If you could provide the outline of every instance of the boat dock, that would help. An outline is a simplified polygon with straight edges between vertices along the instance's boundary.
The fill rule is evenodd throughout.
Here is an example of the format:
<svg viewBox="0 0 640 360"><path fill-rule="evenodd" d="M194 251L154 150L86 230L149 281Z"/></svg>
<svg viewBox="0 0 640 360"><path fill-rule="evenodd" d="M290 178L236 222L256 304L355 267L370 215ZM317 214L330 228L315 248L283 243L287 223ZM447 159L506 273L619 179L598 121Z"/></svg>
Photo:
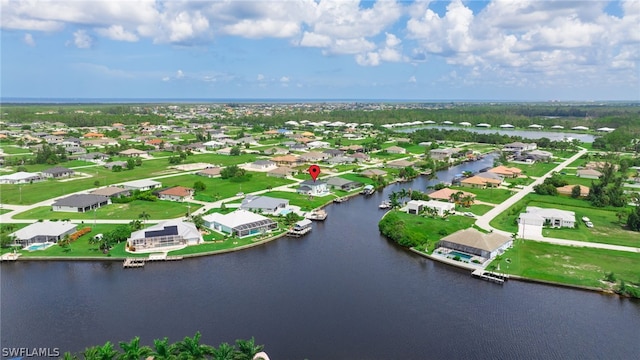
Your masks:
<svg viewBox="0 0 640 360"><path fill-rule="evenodd" d="M294 237L300 237L305 235L311 231L311 227L308 227L303 229L297 230L292 228L287 232L287 236Z"/></svg>
<svg viewBox="0 0 640 360"><path fill-rule="evenodd" d="M472 276L475 277L488 281L496 283L500 285L503 285L505 281L509 280L509 276L506 274L501 274L483 270L484 269L477 269L472 272Z"/></svg>
<svg viewBox="0 0 640 360"><path fill-rule="evenodd" d="M126 258L123 264L123 268L139 268L144 267L145 263L149 261L175 261L184 259L182 256L168 256L164 253L157 254L150 254L148 258Z"/></svg>

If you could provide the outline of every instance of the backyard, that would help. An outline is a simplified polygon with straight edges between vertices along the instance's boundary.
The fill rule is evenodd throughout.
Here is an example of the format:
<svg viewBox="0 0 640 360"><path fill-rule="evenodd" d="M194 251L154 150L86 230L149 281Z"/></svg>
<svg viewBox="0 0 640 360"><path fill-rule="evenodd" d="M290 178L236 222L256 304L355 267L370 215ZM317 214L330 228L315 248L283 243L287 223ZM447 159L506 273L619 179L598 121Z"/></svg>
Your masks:
<svg viewBox="0 0 640 360"><path fill-rule="evenodd" d="M311 197L292 192L274 191L270 191L262 195L266 196L285 199L289 200L291 205L300 206L302 211L309 211L321 206L333 200L336 196L331 195L320 197Z"/></svg>
<svg viewBox="0 0 640 360"><path fill-rule="evenodd" d="M609 289L613 284L604 281L606 274L611 272L619 280L640 285L640 254L636 253L598 249L564 246L532 241L517 240L513 247L497 258L489 266L489 270L498 268L500 272L517 275L529 278L568 284Z"/></svg>
<svg viewBox="0 0 640 360"><path fill-rule="evenodd" d="M525 164L513 163L509 163L508 166L515 167L521 169L524 175L535 177L539 177L544 175L559 165L556 163L537 162L531 165Z"/></svg>
<svg viewBox="0 0 640 360"><path fill-rule="evenodd" d="M513 192L509 190L489 188L485 189L480 189L464 187L451 186L450 188L454 190L458 190L472 193L476 195L476 200L493 204L500 204L513 195Z"/></svg>

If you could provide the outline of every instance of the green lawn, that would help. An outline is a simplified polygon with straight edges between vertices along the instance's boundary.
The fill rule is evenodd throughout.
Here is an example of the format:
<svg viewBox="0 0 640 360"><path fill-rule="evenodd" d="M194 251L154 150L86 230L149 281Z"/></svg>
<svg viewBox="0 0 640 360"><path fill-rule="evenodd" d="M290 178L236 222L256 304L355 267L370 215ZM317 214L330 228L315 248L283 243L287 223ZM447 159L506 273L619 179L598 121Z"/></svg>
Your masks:
<svg viewBox="0 0 640 360"><path fill-rule="evenodd" d="M252 176L250 180L242 182L234 182L228 179L216 178L208 178L196 175L189 174L161 179L164 186L171 186L180 185L188 187L192 187L196 181L200 181L204 183L207 188L203 191L199 192L197 196L204 195L212 199L217 200L235 196L239 192L249 193L261 190L266 190L269 186L274 187L295 183L291 180L267 176L265 173L251 172Z"/></svg>
<svg viewBox="0 0 640 360"><path fill-rule="evenodd" d="M493 188L481 189L462 187L452 186L451 189L463 191L472 193L476 194L476 200L494 204L499 204L507 199L512 196L512 191L503 189L495 189Z"/></svg>
<svg viewBox="0 0 640 360"><path fill-rule="evenodd" d="M278 198L288 199L291 205L300 206L303 211L309 211L321 206L333 200L335 196L314 197L310 198L308 196L295 193L291 192L271 191L264 194L264 196L268 196Z"/></svg>
<svg viewBox="0 0 640 360"><path fill-rule="evenodd" d="M517 231L517 225L516 220L520 213L528 206L535 206L543 208L552 208L563 210L574 211L578 225L577 228L543 229L543 236L588 242L594 242L617 245L640 247L640 233L625 230L619 222L616 213L622 209L612 207L602 208L591 207L588 201L584 200L558 196L546 196L534 194L530 194L491 221L491 226L512 233ZM593 224L594 228L587 228L581 220L583 216L589 217Z"/></svg>
<svg viewBox="0 0 640 360"><path fill-rule="evenodd" d="M13 154L11 155L18 154L32 154L31 150L22 148L21 147L6 145L2 145L4 146L0 146L0 150L1 148L5 154Z"/></svg>
<svg viewBox="0 0 640 360"><path fill-rule="evenodd" d="M258 155L254 154L242 154L238 156L232 156L222 155L210 153L204 153L200 154L195 154L188 156L184 163L195 163L199 162L212 163L210 164L225 166L242 164L243 163L252 162L257 159ZM164 160L166 163L167 161L165 158Z"/></svg>
<svg viewBox="0 0 640 360"><path fill-rule="evenodd" d="M545 149L543 150L549 151L553 153L554 157L567 159L575 155L579 151L567 150L563 150L565 151L553 149Z"/></svg>
<svg viewBox="0 0 640 360"><path fill-rule="evenodd" d="M476 215L482 215L493 209L493 206L482 204L475 204L470 206L470 208L466 208L461 206L458 206L456 210L458 211L467 212L471 212Z"/></svg>
<svg viewBox="0 0 640 360"><path fill-rule="evenodd" d="M412 154L397 154L377 152L375 153L371 153L369 154L372 159L376 159L375 158L388 161L392 161L398 159L412 156Z"/></svg>
<svg viewBox="0 0 640 360"><path fill-rule="evenodd" d="M120 220L139 219L139 214L145 212L149 214L151 219L170 219L185 216L189 209L187 203L184 203L160 200L153 202L139 200L135 200L125 204L113 204L102 207L95 211L95 218L105 220ZM19 214L13 217L17 219L77 219L86 220L89 224L94 218L94 211L83 213L61 212L56 212L52 211L50 206L43 206ZM202 205L191 203L190 210L192 212L201 207Z"/></svg>
<svg viewBox="0 0 640 360"><path fill-rule="evenodd" d="M640 253L623 252L617 251L556 245L539 242L518 240L515 245L501 256L497 258L489 265L490 269L499 266L500 271L529 278L575 285L595 287L609 289L611 284L602 281L607 273L613 272L618 280L625 280L625 282L640 285Z"/></svg>
<svg viewBox="0 0 640 360"><path fill-rule="evenodd" d="M524 164L509 163L508 166L514 167L518 168L522 170L524 175L526 175L535 177L539 177L544 175L559 165L555 163L536 162L536 163L530 165Z"/></svg>
<svg viewBox="0 0 640 360"><path fill-rule="evenodd" d="M233 249L236 248L251 244L264 239L281 234L284 230L280 229L264 235L254 236L242 238L230 238L220 241L208 241L203 244L189 246L180 250L172 251L167 254L170 255L184 255L217 251Z"/></svg>
<svg viewBox="0 0 640 360"><path fill-rule="evenodd" d="M366 185L369 184L373 184L373 180L367 177L359 175L360 174L354 173L350 173L346 174L340 175L340 177L348 180L360 182Z"/></svg>

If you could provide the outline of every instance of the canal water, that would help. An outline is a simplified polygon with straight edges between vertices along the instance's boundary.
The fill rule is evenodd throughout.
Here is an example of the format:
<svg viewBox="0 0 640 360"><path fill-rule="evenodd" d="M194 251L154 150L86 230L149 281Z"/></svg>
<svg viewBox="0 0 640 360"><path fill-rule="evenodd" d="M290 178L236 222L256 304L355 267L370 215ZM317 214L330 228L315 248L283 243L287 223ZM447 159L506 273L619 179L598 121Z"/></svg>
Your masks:
<svg viewBox="0 0 640 360"><path fill-rule="evenodd" d="M422 178L412 182L394 185L369 197L356 197L346 202L327 206L328 219L315 224L312 233L302 238L282 238L265 245L235 253L173 262L148 264L142 269L123 270L121 262L22 262L1 264L1 347L57 347L64 351L81 351L87 346L130 339L138 335L145 344L166 336L175 342L200 330L203 343L215 345L241 338L255 337L273 359L574 359L640 359L640 302L596 293L511 280L502 286L472 278L469 272L425 259L396 246L378 233L377 224L383 213L377 206L392 191L405 187L422 190L431 183ZM492 158L437 173L444 182L464 170L475 170L491 165Z"/></svg>
<svg viewBox="0 0 640 360"><path fill-rule="evenodd" d="M545 137L553 141L560 141L566 139L576 139L582 142L592 143L596 136L589 134L552 131L525 130L505 129L492 129L480 128L464 127L448 126L430 125L428 126L407 128L405 129L394 129L394 131L408 133L423 129L459 130L461 130L484 134L492 134L497 133L501 135L516 136L522 137L524 139L539 139Z"/></svg>

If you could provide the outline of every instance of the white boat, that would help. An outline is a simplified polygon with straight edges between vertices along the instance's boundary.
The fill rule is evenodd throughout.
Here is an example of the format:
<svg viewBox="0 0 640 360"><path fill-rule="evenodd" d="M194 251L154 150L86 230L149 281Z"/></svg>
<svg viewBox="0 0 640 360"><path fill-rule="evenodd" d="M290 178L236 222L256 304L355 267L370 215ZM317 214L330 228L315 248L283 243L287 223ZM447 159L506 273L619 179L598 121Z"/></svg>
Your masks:
<svg viewBox="0 0 640 360"><path fill-rule="evenodd" d="M379 206L380 209L387 209L391 208L391 204L389 202L385 201L383 201Z"/></svg>
<svg viewBox="0 0 640 360"><path fill-rule="evenodd" d="M319 209L321 210L316 210L311 212L306 215L306 218L311 220L322 221L326 219L327 215L327 213L323 210Z"/></svg>

